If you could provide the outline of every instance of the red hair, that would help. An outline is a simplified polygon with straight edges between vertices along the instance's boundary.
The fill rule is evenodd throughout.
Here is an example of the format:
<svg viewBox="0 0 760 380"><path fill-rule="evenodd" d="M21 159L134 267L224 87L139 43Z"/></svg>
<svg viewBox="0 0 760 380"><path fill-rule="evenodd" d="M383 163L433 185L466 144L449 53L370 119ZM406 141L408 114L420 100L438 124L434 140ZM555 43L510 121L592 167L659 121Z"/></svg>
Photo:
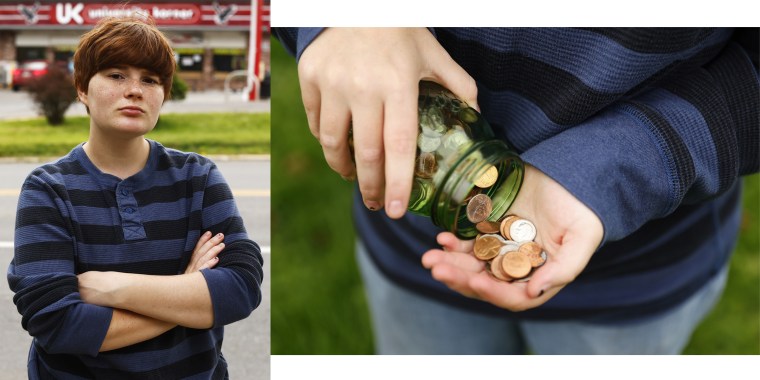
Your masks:
<svg viewBox="0 0 760 380"><path fill-rule="evenodd" d="M163 87L165 100L170 97L173 76L176 65L173 51L167 39L156 27L152 20L133 17L126 18L104 18L91 30L82 36L74 57L74 84L77 89L86 93L90 79L99 71L121 65L130 65L151 71L158 76Z"/></svg>

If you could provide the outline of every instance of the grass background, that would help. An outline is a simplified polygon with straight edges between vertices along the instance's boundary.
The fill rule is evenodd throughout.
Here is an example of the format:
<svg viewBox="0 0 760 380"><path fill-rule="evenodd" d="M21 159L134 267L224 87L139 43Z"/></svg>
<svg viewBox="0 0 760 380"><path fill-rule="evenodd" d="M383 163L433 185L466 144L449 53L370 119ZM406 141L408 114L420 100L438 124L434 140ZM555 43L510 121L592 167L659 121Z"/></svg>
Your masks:
<svg viewBox="0 0 760 380"><path fill-rule="evenodd" d="M282 48L278 41L272 38L272 140L272 231L272 245L277 253L272 259L272 354L372 354L373 350L371 330L365 297L353 254L354 234L350 212L352 184L345 182L326 166L319 144L309 132L301 101L295 62ZM740 239L731 264L731 271L726 291L722 300L697 330L686 350L685 354L760 354L760 248L758 219L760 212L760 175L746 177L744 198L745 208Z"/></svg>
<svg viewBox="0 0 760 380"><path fill-rule="evenodd" d="M202 114L167 114L161 115L156 127L147 137L159 141L165 146L185 151L190 151L202 154L266 154L270 152L270 113L204 113ZM89 130L89 117L85 116L66 117L64 125L50 127L42 117L22 120L0 120L0 157L23 156L34 156L59 157L68 153L73 147L87 139Z"/></svg>

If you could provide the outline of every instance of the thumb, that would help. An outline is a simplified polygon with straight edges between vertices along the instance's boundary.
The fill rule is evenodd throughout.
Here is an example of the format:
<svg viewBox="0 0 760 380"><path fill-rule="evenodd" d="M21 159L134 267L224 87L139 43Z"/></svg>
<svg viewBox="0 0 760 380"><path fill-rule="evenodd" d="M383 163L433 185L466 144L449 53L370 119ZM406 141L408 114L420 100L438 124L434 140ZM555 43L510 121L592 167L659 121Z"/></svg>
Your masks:
<svg viewBox="0 0 760 380"><path fill-rule="evenodd" d="M547 252L547 259L546 263L535 271L527 286L528 297L535 298L558 287L557 291L571 282L581 273L588 263L596 248L596 244L582 236L568 236L563 237L563 243L558 249L555 255Z"/></svg>
<svg viewBox="0 0 760 380"><path fill-rule="evenodd" d="M432 68L433 80L445 87L471 107L480 111L477 101L477 95L478 91L476 81L456 62L451 57L441 45L436 46L438 50L435 60L429 63Z"/></svg>

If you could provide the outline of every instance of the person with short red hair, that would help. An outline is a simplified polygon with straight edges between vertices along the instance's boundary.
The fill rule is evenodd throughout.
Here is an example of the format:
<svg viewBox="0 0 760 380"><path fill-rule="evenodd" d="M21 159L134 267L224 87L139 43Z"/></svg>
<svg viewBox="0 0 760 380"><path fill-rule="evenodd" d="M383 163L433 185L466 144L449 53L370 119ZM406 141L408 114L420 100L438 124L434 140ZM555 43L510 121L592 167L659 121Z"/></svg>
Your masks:
<svg viewBox="0 0 760 380"><path fill-rule="evenodd" d="M90 114L89 139L58 160L38 167L26 178L20 196L17 215L14 258L8 269L8 279L24 328L34 337L29 357L28 372L30 379L133 378L228 378L227 364L222 354L223 326L247 317L261 302L262 258L258 244L249 239L229 188L214 162L198 154L176 151L144 137L156 126L162 104L169 96L175 65L174 54L166 38L150 21L132 18L105 20L83 35L74 58L77 95Z"/></svg>

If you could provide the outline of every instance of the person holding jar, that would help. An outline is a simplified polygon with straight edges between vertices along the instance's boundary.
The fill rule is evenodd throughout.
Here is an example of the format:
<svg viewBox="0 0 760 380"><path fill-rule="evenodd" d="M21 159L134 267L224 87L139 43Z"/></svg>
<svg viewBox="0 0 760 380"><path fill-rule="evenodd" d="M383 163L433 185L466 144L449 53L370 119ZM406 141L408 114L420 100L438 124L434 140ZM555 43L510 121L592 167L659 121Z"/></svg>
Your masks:
<svg viewBox="0 0 760 380"><path fill-rule="evenodd" d="M530 351L540 354L673 354L681 352L695 328L721 296L739 224L741 176L759 171L758 29L462 28L328 28L274 29L274 33L297 59L302 93L310 130L322 146L328 166L346 179L359 179L354 211L358 235L357 254L368 294L378 354L516 354ZM538 231L537 239L550 258L527 282L497 282L472 255L472 243L434 226L430 219L406 213L413 180L418 128L417 102L420 80L435 81L481 113L496 137L512 145L524 163L524 179L509 212L533 221Z"/></svg>

